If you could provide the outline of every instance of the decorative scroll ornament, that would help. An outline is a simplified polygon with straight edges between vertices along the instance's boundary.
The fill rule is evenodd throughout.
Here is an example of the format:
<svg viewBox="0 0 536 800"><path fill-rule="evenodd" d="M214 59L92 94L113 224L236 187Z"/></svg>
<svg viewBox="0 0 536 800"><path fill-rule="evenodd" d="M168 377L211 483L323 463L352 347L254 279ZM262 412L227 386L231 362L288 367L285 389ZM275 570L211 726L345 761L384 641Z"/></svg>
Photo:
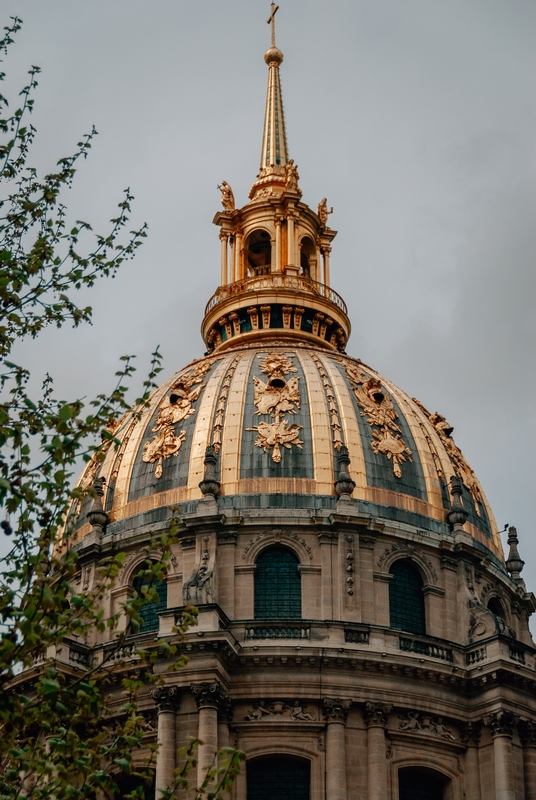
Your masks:
<svg viewBox="0 0 536 800"><path fill-rule="evenodd" d="M281 460L281 445L290 450L293 444L301 448L304 442L299 439L299 431L303 426L296 424L290 424L288 419L280 419L284 413L295 413L300 406L299 376L294 376L287 380L284 376L292 372L297 372L297 368L289 358L284 355L270 353L265 356L260 356L260 370L269 377L266 383L256 376L252 377L254 388L254 404L257 408L256 415L269 415L274 419L274 423L262 422L245 430L256 430L258 435L255 445L262 448L266 452L272 449L272 460L278 464Z"/></svg>
<svg viewBox="0 0 536 800"><path fill-rule="evenodd" d="M341 424L337 405L331 383L319 357L314 354L310 354L319 372L324 388L328 402L333 433L333 445L336 450L340 451L343 444L341 432Z"/></svg>
<svg viewBox="0 0 536 800"><path fill-rule="evenodd" d="M214 448L214 452L218 454L221 448L224 419L224 415L230 387L233 375L242 357L241 355L237 355L233 360L228 368L222 383L220 394L218 400L214 422L212 438L212 444Z"/></svg>
<svg viewBox="0 0 536 800"><path fill-rule="evenodd" d="M142 460L147 463L156 463L154 474L157 480L163 475L163 460L177 455L186 437L186 433L183 429L176 435L175 425L195 413L194 403L199 397L206 384L201 381L212 365L211 361L201 363L177 380L164 400L156 418L152 431L155 435L152 440L145 443Z"/></svg>
<svg viewBox="0 0 536 800"><path fill-rule="evenodd" d="M456 473L472 496L474 501L475 509L478 516L481 516L480 505L483 501L482 493L474 472L471 468L457 445L452 437L452 433L454 429L443 416L438 413L431 414L418 400L412 398L415 403L428 418L436 431L444 447Z"/></svg>
<svg viewBox="0 0 536 800"><path fill-rule="evenodd" d="M345 362L341 358L340 362L344 365L359 407L361 416L365 418L372 430L371 450L376 454L382 453L391 461L394 475L398 478L402 477L401 463L411 459L412 452L400 435L402 432L396 421L398 417L390 397L384 393L380 380L366 375L355 365Z"/></svg>

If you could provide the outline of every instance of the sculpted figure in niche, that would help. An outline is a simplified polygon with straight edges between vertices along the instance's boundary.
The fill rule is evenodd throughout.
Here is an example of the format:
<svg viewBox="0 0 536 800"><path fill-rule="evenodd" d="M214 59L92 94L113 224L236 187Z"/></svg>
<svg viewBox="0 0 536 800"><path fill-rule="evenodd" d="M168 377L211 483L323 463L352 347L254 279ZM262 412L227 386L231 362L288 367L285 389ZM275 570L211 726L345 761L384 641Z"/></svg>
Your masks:
<svg viewBox="0 0 536 800"><path fill-rule="evenodd" d="M235 210L235 201L233 192L230 186L226 181L222 181L221 185L218 186L222 194L221 199L222 205L225 211L230 212Z"/></svg>

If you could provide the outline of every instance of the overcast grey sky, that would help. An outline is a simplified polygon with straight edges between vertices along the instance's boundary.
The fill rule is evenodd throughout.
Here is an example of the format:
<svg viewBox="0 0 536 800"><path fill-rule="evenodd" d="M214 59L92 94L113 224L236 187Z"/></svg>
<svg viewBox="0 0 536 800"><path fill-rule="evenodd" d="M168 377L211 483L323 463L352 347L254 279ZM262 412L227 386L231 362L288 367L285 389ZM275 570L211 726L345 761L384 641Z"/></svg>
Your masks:
<svg viewBox="0 0 536 800"><path fill-rule="evenodd" d="M279 0L278 44L285 54L282 77L290 155L298 162L305 201L314 208L324 195L335 209L329 223L339 231L332 253L332 283L348 302L354 331L347 349L454 424L455 437L483 484L501 528L506 522L518 525L527 584L536 591L536 540L533 509L535 460L535 279L536 3L527 0ZM82 165L67 200L74 215L98 226L113 214L127 184L136 196L132 221L150 223L149 238L134 262L92 292L95 326L48 334L18 352L38 375L49 369L62 396L92 395L111 386L119 355L137 352L141 368L155 344L162 345L167 376L204 352L198 331L203 310L219 279L219 240L211 219L220 206L217 184L224 178L232 185L238 204L243 204L258 169L267 72L262 56L269 43L267 0L90 0L3 0L3 15L20 14L25 24L4 67L18 87L31 63L43 68L33 121L39 131L32 162L49 169L95 124L99 133L89 160Z"/></svg>

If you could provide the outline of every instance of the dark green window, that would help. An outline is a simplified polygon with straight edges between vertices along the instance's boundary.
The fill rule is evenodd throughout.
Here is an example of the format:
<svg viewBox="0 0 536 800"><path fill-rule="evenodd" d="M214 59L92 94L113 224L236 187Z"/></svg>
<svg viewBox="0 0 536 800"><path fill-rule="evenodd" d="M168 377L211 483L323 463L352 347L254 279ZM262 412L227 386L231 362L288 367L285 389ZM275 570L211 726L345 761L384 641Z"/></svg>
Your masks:
<svg viewBox="0 0 536 800"><path fill-rule="evenodd" d="M390 570L392 576L389 586L390 616L390 624L393 628L418 634L426 634L423 584L420 574L412 564L406 561L395 561Z"/></svg>
<svg viewBox="0 0 536 800"><path fill-rule="evenodd" d="M167 608L167 585L166 581L156 581L155 587L160 601L156 602L146 601L142 606L139 612L141 619L141 624L139 630L140 633L159 629L159 613L163 611ZM133 587L136 592L141 593L143 586L149 586L151 579L142 575L134 578ZM145 568L142 565L141 569Z"/></svg>
<svg viewBox="0 0 536 800"><path fill-rule="evenodd" d="M262 552L257 560L255 578L255 592L254 613L256 619L282 619L301 618L301 582L298 570L299 562L296 556L286 548L280 547L273 547Z"/></svg>
<svg viewBox="0 0 536 800"><path fill-rule="evenodd" d="M310 762L305 759L289 756L275 755L273 756L263 757L247 761L246 769L247 773L247 800L310 800Z"/></svg>
<svg viewBox="0 0 536 800"><path fill-rule="evenodd" d="M404 768L399 771L399 800L443 800L447 779L439 773L429 769L423 768Z"/></svg>

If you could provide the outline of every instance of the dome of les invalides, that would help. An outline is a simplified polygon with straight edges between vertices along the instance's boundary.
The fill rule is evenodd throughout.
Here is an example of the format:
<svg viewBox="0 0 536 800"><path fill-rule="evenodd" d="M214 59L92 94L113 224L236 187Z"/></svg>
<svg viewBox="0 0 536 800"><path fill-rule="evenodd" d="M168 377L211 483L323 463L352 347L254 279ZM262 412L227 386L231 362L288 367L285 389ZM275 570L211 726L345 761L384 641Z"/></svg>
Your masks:
<svg viewBox="0 0 536 800"><path fill-rule="evenodd" d="M522 581L516 529L509 529L507 561L489 504L446 419L349 354L350 324L344 299L331 288L330 257L335 234L326 197L312 208L302 200L297 166L288 153L280 81L283 53L276 47L272 3L272 47L267 51L268 87L260 169L246 204L237 209L230 184L221 182L222 209L215 216L222 251L215 291L207 304L201 330L206 352L160 386L142 409L135 409L109 427L116 442L108 440L79 480L97 491L80 508L74 539L81 565L79 583L90 590L101 558L122 551L126 558L114 587L103 600L103 613L121 615L125 601L137 590L146 558L160 558L148 545L178 515L179 531L158 597L118 655L117 670L134 663L136 649L156 640L174 641L190 658L181 670L162 671L164 686L140 694L140 710L147 718L147 742L159 741L154 790L170 787L179 747L198 737L198 786L221 747L239 747L248 759L231 792L234 800L507 800L536 799L535 649L527 623L536 603ZM113 653L113 633L105 629L87 643L65 646L71 670ZM174 627L186 605L198 606L198 623L179 641ZM121 698L110 689L110 714L121 713ZM144 765L141 750L134 765Z"/></svg>

